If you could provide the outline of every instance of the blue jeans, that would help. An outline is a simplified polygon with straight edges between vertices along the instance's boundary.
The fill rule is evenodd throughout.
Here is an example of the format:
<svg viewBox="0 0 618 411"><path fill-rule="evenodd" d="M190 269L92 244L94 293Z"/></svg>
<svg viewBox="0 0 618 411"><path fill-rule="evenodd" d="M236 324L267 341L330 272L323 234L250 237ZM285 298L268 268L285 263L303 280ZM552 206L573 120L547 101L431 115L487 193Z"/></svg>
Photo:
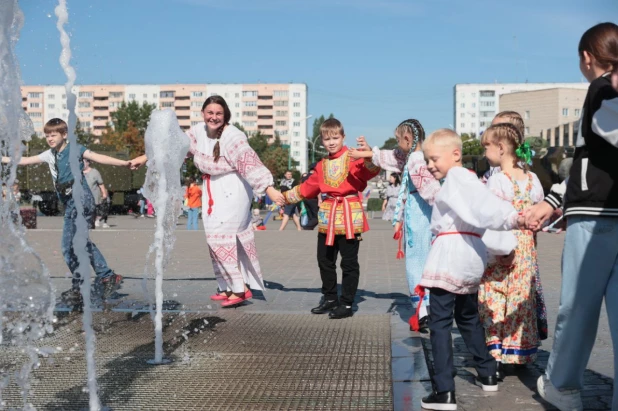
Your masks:
<svg viewBox="0 0 618 411"><path fill-rule="evenodd" d="M146 203L145 199L142 199L140 205L140 215L144 215L145 211Z"/></svg>
<svg viewBox="0 0 618 411"><path fill-rule="evenodd" d="M618 218L585 216L569 217L562 259L562 281L560 303L553 345L546 372L553 385L560 389L572 389L581 390L583 386L583 377L596 337L601 307L604 297L606 305L611 335L614 348L614 370L618 370L618 358L616 354L618 343L618 280ZM618 410L618 384L614 384L613 410Z"/></svg>
<svg viewBox="0 0 618 411"><path fill-rule="evenodd" d="M73 288L78 288L82 282L81 274L77 271L78 265L78 260L73 247L73 239L76 234L76 227L77 211L75 207L74 201L71 197L65 204L65 213L61 247L64 258L72 274L73 278L72 282ZM90 259L90 263L95 272L97 282L112 275L113 271L108 266L105 259L95 244L88 238L86 248ZM88 189L84 196L84 214L87 224L87 228L91 226L94 215L95 204L91 193Z"/></svg>
<svg viewBox="0 0 618 411"><path fill-rule="evenodd" d="M194 207L196 208L190 208L188 209L188 213L187 230L198 230L198 223L199 207Z"/></svg>

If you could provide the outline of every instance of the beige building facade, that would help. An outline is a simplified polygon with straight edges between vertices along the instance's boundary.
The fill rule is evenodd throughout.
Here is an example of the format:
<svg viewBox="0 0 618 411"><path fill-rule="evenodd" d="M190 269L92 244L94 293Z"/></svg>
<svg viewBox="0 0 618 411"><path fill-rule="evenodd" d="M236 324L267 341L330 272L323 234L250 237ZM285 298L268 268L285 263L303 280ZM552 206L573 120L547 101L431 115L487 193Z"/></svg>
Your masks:
<svg viewBox="0 0 618 411"><path fill-rule="evenodd" d="M580 120L576 120L571 122L553 126L543 130L541 130L540 137L548 142L549 147L574 147L576 143L580 127Z"/></svg>
<svg viewBox="0 0 618 411"><path fill-rule="evenodd" d="M566 124L579 120L587 91L583 89L561 88L552 88L543 90L519 92L507 94L500 96L500 107L501 111L509 110L518 112L522 115L525 125L525 137L540 137L543 131L551 128L555 128L557 124Z"/></svg>
<svg viewBox="0 0 618 411"><path fill-rule="evenodd" d="M226 101L232 113L231 123L240 123L250 135L258 131L270 137L279 135L283 144L290 144L290 156L300 163L298 170L305 171L307 167L307 85L300 83L288 84L182 84L160 85L85 85L75 86L72 91L77 95L76 113L83 128L99 136L111 121L111 115L123 101L154 104L158 109L171 109L175 111L181 128L185 130L202 121L201 107L207 97L220 94ZM65 87L57 85L46 86L22 86L22 106L31 118L36 133L42 136L44 123L53 118L68 119L67 101Z"/></svg>

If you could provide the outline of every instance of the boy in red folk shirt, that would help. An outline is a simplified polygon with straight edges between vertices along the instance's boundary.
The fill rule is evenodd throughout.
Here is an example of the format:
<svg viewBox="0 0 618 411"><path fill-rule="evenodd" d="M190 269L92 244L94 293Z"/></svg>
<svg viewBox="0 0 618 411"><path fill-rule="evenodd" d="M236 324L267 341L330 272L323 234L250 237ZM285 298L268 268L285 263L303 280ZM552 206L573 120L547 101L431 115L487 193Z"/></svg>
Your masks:
<svg viewBox="0 0 618 411"><path fill-rule="evenodd" d="M359 193L365 190L368 181L377 175L381 169L362 159L353 159L344 143L345 134L341 122L333 118L325 121L320 128L322 143L330 155L322 160L315 166L315 171L306 181L283 194L288 205L307 199L314 198L323 193L327 198L321 203L318 214L318 244L317 257L322 283L323 301L310 311L315 314L323 314L329 312L329 318L334 319L346 318L353 315L352 307L359 281L359 270L358 255L361 233L369 230ZM337 289L336 258L341 252L342 286L342 294L339 300Z"/></svg>

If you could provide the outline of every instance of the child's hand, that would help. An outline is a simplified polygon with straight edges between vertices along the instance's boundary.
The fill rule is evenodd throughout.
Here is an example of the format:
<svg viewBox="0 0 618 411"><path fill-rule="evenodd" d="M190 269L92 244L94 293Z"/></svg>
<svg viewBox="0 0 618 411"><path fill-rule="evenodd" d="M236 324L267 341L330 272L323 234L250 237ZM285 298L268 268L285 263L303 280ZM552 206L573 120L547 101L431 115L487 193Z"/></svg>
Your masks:
<svg viewBox="0 0 618 411"><path fill-rule="evenodd" d="M362 158L369 159L373 157L373 152L371 151L361 150L353 148L349 148L349 153L350 157L354 160L357 160Z"/></svg>
<svg viewBox="0 0 618 411"><path fill-rule="evenodd" d="M509 255L503 256L496 256L496 259L499 264L503 266L508 267L512 266L514 261L515 255L515 251L513 250Z"/></svg>
<svg viewBox="0 0 618 411"><path fill-rule="evenodd" d="M394 226L394 234L396 234L401 231L402 227L402 222L397 222Z"/></svg>
<svg viewBox="0 0 618 411"><path fill-rule="evenodd" d="M539 231L542 227L544 222L551 216L554 211L550 204L545 201L541 201L541 202L537 204L532 206L524 211L524 215L526 228L535 231Z"/></svg>
<svg viewBox="0 0 618 411"><path fill-rule="evenodd" d="M367 151L371 151L371 149L368 144L367 144L364 136L361 136L357 138L358 151L359 150L364 151L369 150Z"/></svg>
<svg viewBox="0 0 618 411"><path fill-rule="evenodd" d="M147 162L147 158L146 154L138 157L129 161L128 167L132 170L137 170Z"/></svg>

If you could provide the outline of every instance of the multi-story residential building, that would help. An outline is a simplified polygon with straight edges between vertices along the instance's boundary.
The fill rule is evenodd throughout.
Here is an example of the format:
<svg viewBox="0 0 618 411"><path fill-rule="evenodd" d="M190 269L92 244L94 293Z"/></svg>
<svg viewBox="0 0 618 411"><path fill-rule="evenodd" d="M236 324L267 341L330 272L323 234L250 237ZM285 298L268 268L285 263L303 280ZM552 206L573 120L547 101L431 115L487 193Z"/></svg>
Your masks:
<svg viewBox="0 0 618 411"><path fill-rule="evenodd" d="M226 101L232 113L231 123L240 123L250 135L258 131L272 138L278 133L283 144L290 145L290 156L299 163L298 169L305 172L307 168L307 84L290 83L292 84L183 84L161 85L82 85L73 87L73 91L77 97L76 113L83 128L99 136L111 122L111 115L123 101L154 104L158 109L171 109L175 111L181 128L185 130L202 121L201 107L206 98L213 95L221 95ZM49 86L22 86L22 106L33 121L35 132L42 136L43 126L49 119L56 117L67 119L68 115L65 87L52 85Z"/></svg>
<svg viewBox="0 0 618 411"><path fill-rule="evenodd" d="M500 102L500 96L511 93L550 89L562 88L584 90L588 90L588 83L497 83L493 84L456 84L454 87L454 114L453 127L458 134L474 134L478 137L490 125L493 118L497 113L504 110Z"/></svg>
<svg viewBox="0 0 618 411"><path fill-rule="evenodd" d="M548 147L574 147L575 145L579 130L580 125L580 121L579 119L575 121L570 121L567 123L558 123L540 131L540 137L548 142Z"/></svg>
<svg viewBox="0 0 618 411"><path fill-rule="evenodd" d="M555 88L542 90L523 92L517 92L502 95L499 100L501 110L510 110L515 111L521 114L524 120L525 126L525 137L539 137L541 132L556 125L574 121L579 119L587 91L582 89Z"/></svg>

